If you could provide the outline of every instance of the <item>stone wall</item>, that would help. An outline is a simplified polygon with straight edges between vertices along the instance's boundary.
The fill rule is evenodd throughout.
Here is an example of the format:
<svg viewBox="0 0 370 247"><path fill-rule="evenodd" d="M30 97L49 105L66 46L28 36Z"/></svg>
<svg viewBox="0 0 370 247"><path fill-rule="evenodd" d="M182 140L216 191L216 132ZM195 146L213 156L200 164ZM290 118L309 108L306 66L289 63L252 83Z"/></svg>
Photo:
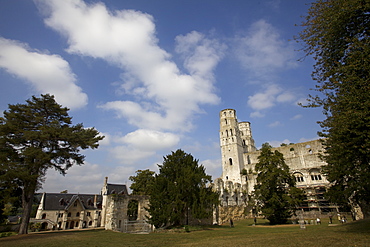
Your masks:
<svg viewBox="0 0 370 247"><path fill-rule="evenodd" d="M149 204L149 196L131 195L118 195L114 194L107 196L106 215L105 229L108 230L119 231L123 231L124 222L129 220L128 213L127 215L128 210L128 206L129 202L133 200L138 201L138 210L137 221L146 221L146 216L150 216L145 208L147 208Z"/></svg>
<svg viewBox="0 0 370 247"><path fill-rule="evenodd" d="M229 223L230 219L231 219L234 221L241 220L247 218L245 214L244 215L245 210L245 206L230 206L224 207L220 206L217 210L217 214L216 216L217 218L215 222L213 223L216 223L220 225Z"/></svg>

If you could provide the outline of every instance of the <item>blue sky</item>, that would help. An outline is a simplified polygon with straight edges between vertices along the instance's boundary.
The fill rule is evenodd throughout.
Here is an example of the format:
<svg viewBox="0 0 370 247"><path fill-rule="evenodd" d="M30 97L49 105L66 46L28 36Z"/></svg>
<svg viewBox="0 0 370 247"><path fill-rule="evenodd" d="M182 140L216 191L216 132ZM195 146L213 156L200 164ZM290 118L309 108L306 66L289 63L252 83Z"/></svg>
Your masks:
<svg viewBox="0 0 370 247"><path fill-rule="evenodd" d="M9 104L23 103L33 95L51 92L59 103L70 108L74 123L82 123L87 127L94 127L106 136L98 150L83 151L86 156L85 165L72 167L64 177L51 170L41 191L58 192L66 189L70 192L89 193L98 193L105 177L112 183L130 183L128 178L139 169L148 169L156 171L164 156L179 148L199 159L213 179L221 175L221 157L219 145L219 112L226 108L236 109L238 120L251 122L253 136L259 148L265 141L277 147L282 143L299 142L316 139L319 128L316 121L323 119L321 109L306 109L298 106L297 102L304 102L314 85L311 76L313 61L310 57L298 62L305 55L298 51L301 47L292 39L301 29L302 16L306 14L309 1L297 0L268 0L254 1L232 0L157 0L106 0L102 1L76 0L20 0L14 1L0 0L0 80L1 86L0 111L6 110Z"/></svg>

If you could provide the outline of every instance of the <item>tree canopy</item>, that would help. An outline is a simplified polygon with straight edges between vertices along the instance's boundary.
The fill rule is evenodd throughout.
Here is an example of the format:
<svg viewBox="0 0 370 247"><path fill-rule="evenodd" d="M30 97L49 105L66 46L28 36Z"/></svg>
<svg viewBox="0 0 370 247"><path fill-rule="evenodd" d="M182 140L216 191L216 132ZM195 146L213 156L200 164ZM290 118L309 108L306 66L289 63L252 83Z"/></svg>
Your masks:
<svg viewBox="0 0 370 247"><path fill-rule="evenodd" d="M136 171L136 176L130 176L129 179L132 183L130 187L131 190L133 195L151 195L152 187L153 187L154 179L155 172L148 169L144 170L140 170Z"/></svg>
<svg viewBox="0 0 370 247"><path fill-rule="evenodd" d="M99 136L99 132L93 128L84 128L82 124L72 125L71 117L67 114L69 109L61 106L55 101L54 96L46 94L38 98L34 96L24 104L9 105L9 110L4 111L4 117L0 117L0 181L9 181L22 189L22 199L23 215L19 233L23 234L27 233L27 228L30 216L35 191L40 188L48 169L52 168L64 175L68 169L74 165L83 165L85 156L79 153L81 150L90 148L94 149L98 147L98 141L102 140L104 136Z"/></svg>
<svg viewBox="0 0 370 247"><path fill-rule="evenodd" d="M197 160L191 155L179 149L175 152L173 152L165 157L162 165L158 165L160 173L155 176L152 192L150 198L149 212L151 216L150 222L157 227L161 227L184 224L188 225L190 217L197 219L203 219L212 216L213 208L218 202L218 194L212 191L212 187L208 186L212 181L210 176L205 174L205 169L203 165L199 165Z"/></svg>
<svg viewBox="0 0 370 247"><path fill-rule="evenodd" d="M312 76L317 83L316 88L318 95L309 95L309 107L322 107L326 119L319 122L323 130L318 134L323 137L326 151L323 157L327 164L323 169L331 186L328 193L330 199L341 203L344 199L351 204L360 205L364 217L370 217L370 92L370 2L366 0L318 0L312 4L302 25L304 29L296 39L303 43L306 55L312 55L316 62Z"/></svg>
<svg viewBox="0 0 370 247"><path fill-rule="evenodd" d="M264 216L269 220L270 224L281 224L286 223L288 218L292 216L299 205L302 201L304 196L303 191L295 187L295 182L294 178L290 173L289 168L286 164L282 153L281 153L276 150L272 152L271 147L267 142L262 145L260 156L258 158L258 162L255 167L255 171L257 172L257 180L252 197L255 202L257 207L257 211L261 211Z"/></svg>

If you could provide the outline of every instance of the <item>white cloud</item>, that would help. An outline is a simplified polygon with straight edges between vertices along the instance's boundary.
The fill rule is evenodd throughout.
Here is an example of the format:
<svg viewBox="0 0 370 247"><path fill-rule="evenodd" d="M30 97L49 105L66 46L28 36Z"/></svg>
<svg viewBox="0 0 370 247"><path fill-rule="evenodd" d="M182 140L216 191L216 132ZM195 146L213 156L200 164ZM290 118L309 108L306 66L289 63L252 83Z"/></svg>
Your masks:
<svg viewBox="0 0 370 247"><path fill-rule="evenodd" d="M268 141L269 144L273 147L281 147L279 146L283 143L288 144L292 142L288 139L284 139L283 141Z"/></svg>
<svg viewBox="0 0 370 247"><path fill-rule="evenodd" d="M46 180L41 191L53 192L57 193L62 191L60 190L67 190L71 193L99 193L104 181L104 175L102 172L103 168L96 164L91 164L85 161L85 164L81 166L76 165L70 168L65 176L54 170L50 169L47 171ZM65 187L63 189L59 188L62 183Z"/></svg>
<svg viewBox="0 0 370 247"><path fill-rule="evenodd" d="M73 109L82 107L87 104L87 96L80 87L76 85L76 76L71 70L67 61L58 55L50 55L30 48L25 44L13 40L5 39L0 37L0 68L4 69L9 73L27 81L32 87L35 92L40 93L49 93L54 95L58 103Z"/></svg>
<svg viewBox="0 0 370 247"><path fill-rule="evenodd" d="M276 121L272 123L267 126L271 128L280 126L283 124L279 121Z"/></svg>
<svg viewBox="0 0 370 247"><path fill-rule="evenodd" d="M276 104L281 103L286 103L293 102L296 100L296 96L291 92L287 91L283 91L283 89L276 84L267 84L262 91L248 97L248 106L255 110L250 116L253 117L263 117L264 115L261 111L274 107Z"/></svg>
<svg viewBox="0 0 370 247"><path fill-rule="evenodd" d="M48 16L45 21L47 25L65 36L69 45L68 52L80 55L104 59L111 64L123 69L124 82L120 88L127 94L135 95L137 101L121 101L109 102L101 107L108 109L115 110L119 117L126 117L129 123L141 128L150 128L158 130L173 130L189 131L192 127L192 114L200 112L199 104L218 104L219 98L214 94L213 77L213 70L222 56L222 45L213 40L207 39L204 35L194 32L184 36L180 36L176 38L178 44L176 50L184 56L185 67L191 74L182 74L176 64L170 60L171 56L158 46L158 41L155 35L155 26L152 16L138 11L126 10L111 12L101 2L89 5L79 0L57 1L44 1L37 1L47 7L45 12Z"/></svg>
<svg viewBox="0 0 370 247"><path fill-rule="evenodd" d="M291 92L284 92L282 93L276 97L276 101L279 103L290 102L292 102L296 100L296 96Z"/></svg>
<svg viewBox="0 0 370 247"><path fill-rule="evenodd" d="M158 150L165 150L170 148L176 145L179 141L179 137L176 135L171 133L167 133L156 131L145 129L140 129L135 131L128 134L121 139L124 143L129 144L136 148L140 148L140 149L149 151Z"/></svg>
<svg viewBox="0 0 370 247"><path fill-rule="evenodd" d="M289 120L297 120L303 117L301 114L298 114L294 116Z"/></svg>
<svg viewBox="0 0 370 247"><path fill-rule="evenodd" d="M222 172L221 166L222 162L220 159L216 160L208 160L210 159L199 162L199 164L203 165L206 169L206 173L207 175L211 175L213 180L214 180L220 176Z"/></svg>
<svg viewBox="0 0 370 247"><path fill-rule="evenodd" d="M281 92L281 88L274 84L273 84L264 89L266 90L265 91L257 93L252 96L248 96L248 104L252 109L257 110L263 110L269 108L270 108L275 105L276 97L276 95L280 93Z"/></svg>
<svg viewBox="0 0 370 247"><path fill-rule="evenodd" d="M111 152L114 158L119 161L119 163L127 165L133 165L139 162L144 159L155 155L156 151L163 150L169 150L176 146L180 140L179 136L175 135L175 134L146 129L140 129L121 137L117 136L114 138L114 142L118 144L118 145L112 148Z"/></svg>
<svg viewBox="0 0 370 247"><path fill-rule="evenodd" d="M240 36L235 39L236 44L235 55L243 67L248 73L248 79L249 83L262 85L262 90L248 97L248 106L252 108L251 117L263 117L265 114L261 112L274 106L278 103L292 102L296 99L296 95L290 91L283 90L277 82L280 71L296 67L297 65L294 48L294 46L282 38L278 30L266 21L262 19L252 24L246 34ZM278 7L279 1L272 1L268 4L273 4Z"/></svg>
<svg viewBox="0 0 370 247"><path fill-rule="evenodd" d="M251 25L246 35L236 38L237 46L236 51L236 55L243 67L253 75L253 77L257 77L259 81L269 79L275 74L277 69L285 69L295 67L297 63L295 57L294 47L281 38L279 32L270 24L264 20L259 20Z"/></svg>
<svg viewBox="0 0 370 247"><path fill-rule="evenodd" d="M265 116L266 115L258 111L254 111L256 112L252 112L250 115L251 118L261 118Z"/></svg>

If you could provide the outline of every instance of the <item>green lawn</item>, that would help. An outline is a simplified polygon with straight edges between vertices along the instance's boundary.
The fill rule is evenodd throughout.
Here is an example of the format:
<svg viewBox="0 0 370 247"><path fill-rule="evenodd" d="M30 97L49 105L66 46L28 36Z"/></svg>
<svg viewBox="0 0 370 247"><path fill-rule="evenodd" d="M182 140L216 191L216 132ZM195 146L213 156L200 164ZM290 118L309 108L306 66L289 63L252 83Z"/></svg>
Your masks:
<svg viewBox="0 0 370 247"><path fill-rule="evenodd" d="M50 247L59 246L75 246L73 247L87 246L91 247L98 246L207 246L211 247L216 246L342 246L370 246L370 220L366 220L349 223L342 225L330 226L326 223L319 225L309 225L304 229L300 229L299 225L271 226L266 225L260 220L258 226L251 226L252 220L244 220L242 221L234 222L235 227L223 226L212 227L202 230L193 230L187 234L185 231L171 232L166 232L146 234L127 234L101 230L47 232L17 236L13 236L0 238L0 246L35 246L39 247L46 246Z"/></svg>

